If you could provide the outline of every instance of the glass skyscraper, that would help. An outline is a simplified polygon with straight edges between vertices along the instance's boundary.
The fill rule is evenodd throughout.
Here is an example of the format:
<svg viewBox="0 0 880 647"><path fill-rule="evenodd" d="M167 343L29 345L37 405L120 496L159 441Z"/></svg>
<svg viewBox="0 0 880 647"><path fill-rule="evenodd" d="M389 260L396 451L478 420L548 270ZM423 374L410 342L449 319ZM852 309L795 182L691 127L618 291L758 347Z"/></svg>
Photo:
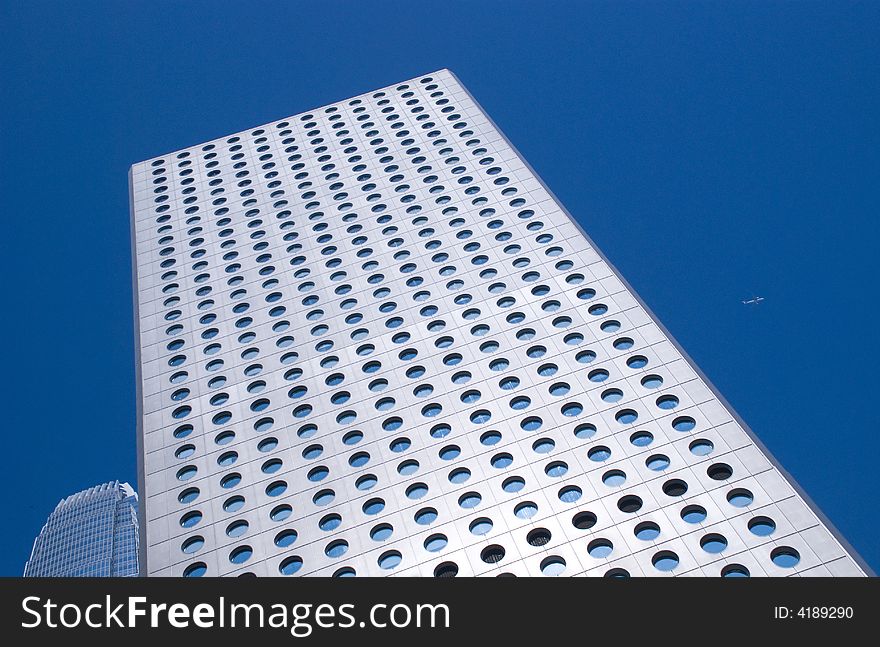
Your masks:
<svg viewBox="0 0 880 647"><path fill-rule="evenodd" d="M24 577L122 577L139 575L138 497L129 484L113 481L81 491L60 501L35 540L31 556L25 567Z"/></svg>
<svg viewBox="0 0 880 647"><path fill-rule="evenodd" d="M140 484L145 568L147 575L471 576L475 575L710 576L864 575L867 568L757 440L451 73L441 71L136 164L130 172L138 360Z"/></svg>

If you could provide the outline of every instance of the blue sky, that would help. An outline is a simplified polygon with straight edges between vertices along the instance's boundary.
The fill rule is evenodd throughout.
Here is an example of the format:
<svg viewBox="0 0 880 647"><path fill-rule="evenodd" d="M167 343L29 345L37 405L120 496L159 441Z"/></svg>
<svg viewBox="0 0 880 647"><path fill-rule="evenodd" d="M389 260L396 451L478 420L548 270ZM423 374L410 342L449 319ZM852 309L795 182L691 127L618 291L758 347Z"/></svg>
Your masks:
<svg viewBox="0 0 880 647"><path fill-rule="evenodd" d="M878 208L880 204L880 3L365 2L0 2L0 153L3 287L3 465L0 486L5 498L0 575L20 575L35 535L60 497L114 477L136 483L134 381L127 172L131 163L445 67L452 69L757 434L872 566L880 569L877 377ZM767 298L759 307L744 306L740 300L757 295Z"/></svg>

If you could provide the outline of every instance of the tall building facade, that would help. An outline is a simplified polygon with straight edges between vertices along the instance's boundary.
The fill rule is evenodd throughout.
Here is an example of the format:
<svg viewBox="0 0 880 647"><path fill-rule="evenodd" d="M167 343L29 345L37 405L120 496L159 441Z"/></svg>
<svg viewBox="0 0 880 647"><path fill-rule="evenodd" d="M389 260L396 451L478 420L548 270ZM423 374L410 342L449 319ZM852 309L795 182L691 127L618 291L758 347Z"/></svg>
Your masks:
<svg viewBox="0 0 880 647"><path fill-rule="evenodd" d="M864 575L867 568L806 499L449 71L441 71L136 164L130 170L138 361L140 482L146 574L182 576L472 576L476 575L707 576Z"/></svg>
<svg viewBox="0 0 880 647"><path fill-rule="evenodd" d="M126 577L139 575L138 497L129 484L113 481L81 491L60 501L35 540L31 556L25 567L24 577Z"/></svg>

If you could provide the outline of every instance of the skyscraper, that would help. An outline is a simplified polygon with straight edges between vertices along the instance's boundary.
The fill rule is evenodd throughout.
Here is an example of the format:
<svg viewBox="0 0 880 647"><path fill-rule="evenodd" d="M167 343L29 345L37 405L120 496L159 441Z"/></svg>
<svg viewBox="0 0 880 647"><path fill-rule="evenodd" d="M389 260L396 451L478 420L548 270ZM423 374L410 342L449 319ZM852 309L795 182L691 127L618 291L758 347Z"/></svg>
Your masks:
<svg viewBox="0 0 880 647"><path fill-rule="evenodd" d="M138 497L129 484L113 481L81 491L60 501L35 540L31 556L25 567L24 577L114 577L139 576L138 559Z"/></svg>
<svg viewBox="0 0 880 647"><path fill-rule="evenodd" d="M765 450L449 71L441 71L137 164L130 172L138 360L140 471L146 568L148 575L464 576L469 575L711 576L862 575L867 569Z"/></svg>

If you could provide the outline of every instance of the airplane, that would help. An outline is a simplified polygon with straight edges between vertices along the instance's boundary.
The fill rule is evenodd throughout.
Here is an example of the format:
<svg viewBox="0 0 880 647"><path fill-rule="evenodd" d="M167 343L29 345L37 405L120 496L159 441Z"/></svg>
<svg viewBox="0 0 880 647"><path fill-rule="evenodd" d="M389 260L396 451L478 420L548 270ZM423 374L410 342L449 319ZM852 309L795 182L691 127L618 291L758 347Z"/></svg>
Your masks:
<svg viewBox="0 0 880 647"><path fill-rule="evenodd" d="M758 296L747 300L743 300L742 303L746 305L759 305L766 298Z"/></svg>

